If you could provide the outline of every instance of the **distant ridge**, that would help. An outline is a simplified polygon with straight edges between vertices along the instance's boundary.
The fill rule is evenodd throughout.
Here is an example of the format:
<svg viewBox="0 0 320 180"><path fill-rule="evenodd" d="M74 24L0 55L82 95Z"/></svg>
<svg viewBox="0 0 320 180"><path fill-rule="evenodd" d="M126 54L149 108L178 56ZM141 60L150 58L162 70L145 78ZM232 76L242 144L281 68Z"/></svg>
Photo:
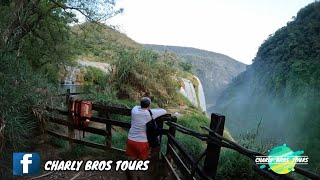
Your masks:
<svg viewBox="0 0 320 180"><path fill-rule="evenodd" d="M219 56L224 56L228 58L233 61L237 61L237 62L242 63L238 61L224 54L219 53L210 51L208 50L200 49L192 47L185 46L187 47L181 46L161 45L147 44L145 44L143 45L147 48L150 47L155 50L159 52L165 52L166 50L169 52L173 52L179 54L188 53L193 52L191 53L195 55L206 56L212 56L210 57ZM154 48L152 47L157 46Z"/></svg>
<svg viewBox="0 0 320 180"><path fill-rule="evenodd" d="M191 47L170 46L164 45L145 44L144 47L150 49L154 50L158 52L166 52L175 53L180 60L182 61L191 63L193 67L193 71L199 78L203 85L207 104L207 111L210 113L215 111L211 108L216 104L216 101L220 94L226 87L226 85L230 83L232 79L242 72L246 69L246 65L228 56L223 54L195 48Z"/></svg>

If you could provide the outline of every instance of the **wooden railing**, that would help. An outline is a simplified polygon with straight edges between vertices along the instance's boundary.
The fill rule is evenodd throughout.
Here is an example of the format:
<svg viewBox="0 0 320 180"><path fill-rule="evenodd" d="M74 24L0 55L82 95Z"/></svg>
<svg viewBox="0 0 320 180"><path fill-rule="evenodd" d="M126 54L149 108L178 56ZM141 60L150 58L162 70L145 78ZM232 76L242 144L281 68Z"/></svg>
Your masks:
<svg viewBox="0 0 320 180"><path fill-rule="evenodd" d="M168 137L167 147L167 151L164 153L160 150L161 161L158 161L166 167L166 172L165 176L169 175L175 179L194 179L198 177L201 179L215 179L217 172L220 150L223 147L234 150L254 160L255 156L262 156L263 154L246 149L238 144L223 137L225 118L223 115L212 113L211 118L210 127L201 127L210 132L207 134L203 134L187 128L177 123L177 119L168 114L157 119L162 127L164 121L169 127L169 129L164 129L162 134ZM112 146L112 126L117 126L128 130L131 126L131 124L110 118L112 114L131 116L131 109L101 105L93 103L92 110L98 112L99 116L93 116L90 120L94 122L101 123L106 125L104 130L91 127L87 127L84 132L100 135L105 137L105 144L99 144L75 138L75 129L74 129L72 113L64 110L47 108L48 111L55 111L65 118L60 118L48 116L48 120L53 123L68 127L68 136L47 129L47 134L64 140L69 141L69 145L72 149L75 143L94 148L107 151L110 153L114 153L124 155L126 151ZM176 130L186 135L198 138L200 143L203 141L207 142L207 149L198 157L193 157L186 149L176 138ZM253 168L265 176L271 179L292 179L285 175L280 175L264 169L260 169L253 161ZM296 167L295 172L311 179L320 179L320 176L311 172ZM70 105L70 98L72 94L68 91L66 99L69 107Z"/></svg>

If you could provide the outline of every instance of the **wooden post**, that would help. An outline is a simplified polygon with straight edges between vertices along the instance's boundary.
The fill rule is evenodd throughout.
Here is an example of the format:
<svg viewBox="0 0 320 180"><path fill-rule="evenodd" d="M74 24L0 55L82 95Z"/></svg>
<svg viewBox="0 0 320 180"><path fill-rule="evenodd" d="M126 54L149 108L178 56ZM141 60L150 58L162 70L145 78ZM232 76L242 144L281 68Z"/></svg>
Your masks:
<svg viewBox="0 0 320 180"><path fill-rule="evenodd" d="M112 127L111 125L106 123L106 138L105 136L106 140L106 148L109 149L112 147L112 134L111 129L112 131ZM109 119L112 117L110 115L107 111L106 116L106 118Z"/></svg>
<svg viewBox="0 0 320 180"><path fill-rule="evenodd" d="M172 163L172 157L171 159L170 154L168 150L169 148L169 144L173 143L168 139L167 145L167 149L166 156L167 156L169 161ZM175 127L170 126L168 132L171 136L172 134L172 137L175 137L176 131ZM177 122L177 118L176 117L172 117L172 120L171 121L175 123Z"/></svg>
<svg viewBox="0 0 320 180"><path fill-rule="evenodd" d="M221 147L220 145L216 145L212 143L208 143L207 148L207 153L205 159L203 170L205 174L213 179L215 179L215 178L217 171L218 164L220 151ZM210 129L222 136L223 134L224 127L225 121L225 116L218 114L213 113L212 112L211 117ZM212 131L208 134L213 135Z"/></svg>
<svg viewBox="0 0 320 180"><path fill-rule="evenodd" d="M71 140L75 138L75 133L73 123L74 125L73 119L73 115L71 111L72 105L70 95L70 89L67 89L66 104L67 102L68 112L68 122L70 123L68 127L68 137L72 139L69 139L69 148L73 148L74 146L73 140Z"/></svg>
<svg viewBox="0 0 320 180"><path fill-rule="evenodd" d="M70 89L67 89L66 102L67 106L69 104L70 96ZM69 108L69 107L68 106L68 108Z"/></svg>
<svg viewBox="0 0 320 180"><path fill-rule="evenodd" d="M112 134L111 132L112 126L106 122L105 123L106 127L105 128L105 142L106 150L109 150L111 148L112 144ZM103 118L110 119L111 117L108 111L104 110L100 110L99 112L98 110L98 116Z"/></svg>

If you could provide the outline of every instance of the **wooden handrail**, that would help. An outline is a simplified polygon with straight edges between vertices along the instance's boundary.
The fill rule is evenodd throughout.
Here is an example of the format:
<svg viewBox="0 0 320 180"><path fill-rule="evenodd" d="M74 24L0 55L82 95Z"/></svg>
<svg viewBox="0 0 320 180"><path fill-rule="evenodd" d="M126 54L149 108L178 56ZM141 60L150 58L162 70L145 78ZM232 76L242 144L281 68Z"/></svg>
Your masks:
<svg viewBox="0 0 320 180"><path fill-rule="evenodd" d="M252 159L257 155L262 154L250 150L243 147L234 142L229 141L223 137L223 133L225 117L222 115L212 113L211 118L210 128L202 127L208 130L210 134L203 134L192 130L177 123L177 119L168 115L161 117L161 122L166 121L172 121L166 125L169 125L169 129L164 129L163 134L168 136L167 149L166 154L161 153L165 163L169 166L177 180L179 177L172 165L172 159L184 176L188 176L187 178L195 179L193 176L195 171L199 175L201 179L214 179L216 175L220 150L221 147L225 147L229 149L232 149ZM106 129L99 129L91 127L86 127L84 131L96 134L101 135L106 137L106 144L104 145L85 141L74 138L74 128L71 114L67 111L53 108L45 108L49 111L55 111L62 115L67 115L68 120L62 118L56 118L48 116L48 121L68 127L69 136L66 136L47 130L47 134L69 141L69 144L76 143L95 148L109 151L113 153L119 153L123 156L126 151L112 147L111 142L111 126L118 126L127 129L131 127L130 123L112 119L110 114L116 114L128 116L131 116L131 109L127 108L107 106L94 103L92 109L107 115L103 117L91 117L91 121L106 124ZM180 132L197 138L202 141L206 141L208 144L205 156L204 166L202 170L195 161L194 157L189 154L186 149L175 137L176 129ZM272 179L286 178L290 179L290 177L276 174L260 168L254 163L253 169ZM295 172L312 179L320 179L320 176L314 173L296 167ZM70 95L72 95L69 90L67 94L68 104L70 106Z"/></svg>

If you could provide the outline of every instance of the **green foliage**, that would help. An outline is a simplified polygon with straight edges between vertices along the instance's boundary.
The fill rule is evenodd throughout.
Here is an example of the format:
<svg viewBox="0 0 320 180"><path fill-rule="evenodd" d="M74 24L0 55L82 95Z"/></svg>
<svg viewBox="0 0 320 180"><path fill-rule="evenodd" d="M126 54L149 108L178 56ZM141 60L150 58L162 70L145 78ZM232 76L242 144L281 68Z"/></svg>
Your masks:
<svg viewBox="0 0 320 180"><path fill-rule="evenodd" d="M63 148L66 146L66 141L59 139L55 137L51 137L51 135L48 139L48 140L52 145L56 147Z"/></svg>
<svg viewBox="0 0 320 180"><path fill-rule="evenodd" d="M192 157L196 158L200 157L201 153L204 152L204 151L206 147L206 143L192 136L187 135L177 132L176 134L176 138L178 141L187 151L189 153L193 156Z"/></svg>
<svg viewBox="0 0 320 180"><path fill-rule="evenodd" d="M175 98L177 93L177 88L174 83L172 78L173 74L173 70L168 66L164 63L158 60L158 54L151 51L142 49L143 50L131 51L123 51L121 54L120 59L113 63L112 74L110 78L110 82L114 90L117 91L117 96L121 99L130 99L135 101L140 100L141 97L146 96L155 96L155 102L162 106L172 102Z"/></svg>
<svg viewBox="0 0 320 180"><path fill-rule="evenodd" d="M232 132L237 132L239 128L244 129L250 129L258 123L258 120L263 119L262 124L265 136L278 137L283 137L283 143L290 144L291 149L303 149L313 162L310 162L310 167L317 168L320 155L318 150L314 150L320 148L319 144L320 138L320 105L319 101L320 97L320 92L319 88L320 80L320 57L319 53L320 45L320 36L319 32L320 26L319 20L320 16L320 1L315 1L299 11L296 18L292 21L287 23L287 26L278 30L265 41L259 49L252 65L243 73L236 78L220 98L217 109L228 118L227 125Z"/></svg>
<svg viewBox="0 0 320 180"><path fill-rule="evenodd" d="M106 62L110 63L116 60L120 57L121 52L125 50L129 50L140 49L142 46L135 42L123 34L112 28L103 24L97 23L92 23L88 22L80 25L74 26L73 25L72 30L71 39L75 42L74 44L76 47L76 54L80 57L78 58L94 61Z"/></svg>
<svg viewBox="0 0 320 180"><path fill-rule="evenodd" d="M45 64L41 69L43 73L44 71L46 78L47 76L48 81L52 83L57 83L59 79L59 75L58 74L59 68L57 67L60 67L54 64L48 63L49 64Z"/></svg>
<svg viewBox="0 0 320 180"><path fill-rule="evenodd" d="M259 173L254 171L252 167L255 163L253 160L235 151L230 149L222 148L220 154L218 169L217 175L217 179L268 179L264 177ZM257 140L258 136L258 131L260 127L258 126L256 130L249 131L245 133L241 133L237 139L239 139L239 144L248 149L262 153L268 153L266 152L274 147L274 141L268 140L269 141L260 142Z"/></svg>
<svg viewBox="0 0 320 180"><path fill-rule="evenodd" d="M145 47L156 51L161 52L162 56L167 57L170 61L171 66L181 69L180 61L182 65L191 63L192 67L191 69L192 73L196 75L200 79L203 86L204 93L206 97L207 109L208 112L214 112L216 111L213 106L208 106L208 104L215 104L218 98L221 93L226 87L226 83L222 83L221 79L225 80L229 83L235 77L246 69L246 65L231 58L225 55L217 53L199 49L187 47L169 46L147 44L146 43Z"/></svg>
<svg viewBox="0 0 320 180"><path fill-rule="evenodd" d="M1 159L10 157L12 151L20 151L27 150L33 142L31 137L38 135L41 128L39 120L32 113L34 109L40 109L53 104L53 99L52 94L54 90L44 77L50 81L56 83L58 75L58 65L65 64L71 64L75 54L73 50L76 43L71 37L69 23L76 22L75 16L70 10L80 8L89 20L102 20L121 12L114 9L114 1L105 0L93 1L72 0L68 2L68 6L66 6L67 1L32 1L22 0L20 1L1 1L0 6L0 58L1 62L0 71L0 117L2 129L0 133L1 141L0 153ZM103 12L99 10L103 7Z"/></svg>
<svg viewBox="0 0 320 180"><path fill-rule="evenodd" d="M208 117L206 116L205 115L192 113L193 114L189 114L182 116L178 117L178 123L184 126L197 131L201 131L203 130L199 127L201 126L205 126L209 127L210 121Z"/></svg>
<svg viewBox="0 0 320 180"><path fill-rule="evenodd" d="M192 72L192 64L188 62L184 62L182 61L180 62L179 63L179 64L183 70L188 72Z"/></svg>
<svg viewBox="0 0 320 180"><path fill-rule="evenodd" d="M85 138L85 139L90 142L93 142L99 144L105 144L106 140L107 139L103 136L92 134L88 136Z"/></svg>
<svg viewBox="0 0 320 180"><path fill-rule="evenodd" d="M126 131L122 131L124 132L114 132L112 135L112 146L117 148L124 149L126 148L126 144L128 135L128 132Z"/></svg>
<svg viewBox="0 0 320 180"><path fill-rule="evenodd" d="M84 76L84 80L89 82L93 82L94 84L98 84L102 86L105 86L107 81L107 74L100 69L99 68L91 67L86 67L86 72Z"/></svg>
<svg viewBox="0 0 320 180"><path fill-rule="evenodd" d="M199 127L202 126L209 126L209 118L203 114L202 114L196 109L193 111L185 111L185 115L177 117L177 123L189 128L198 132L206 133L206 131L204 131ZM204 151L206 147L206 143L192 136L181 133L177 131L176 133L176 137L178 141L187 151L189 153L195 158L196 158L200 157L201 153L204 152ZM164 142L167 142L167 138L163 138ZM161 147L165 149L167 148Z"/></svg>
<svg viewBox="0 0 320 180"><path fill-rule="evenodd" d="M0 68L0 97L1 101L0 112L0 117L2 117L5 124L4 133L4 148L8 150L7 153L9 153L9 149L16 151L27 148L31 143L30 139L36 131L35 128L39 126L39 122L32 113L32 109L38 106L42 106L47 103L49 103L49 98L51 98L49 86L46 85L46 81L36 72L32 70L27 60L23 58L17 58L15 53L5 53L0 56L3 65ZM7 151L2 151L1 155L5 155L2 153Z"/></svg>

